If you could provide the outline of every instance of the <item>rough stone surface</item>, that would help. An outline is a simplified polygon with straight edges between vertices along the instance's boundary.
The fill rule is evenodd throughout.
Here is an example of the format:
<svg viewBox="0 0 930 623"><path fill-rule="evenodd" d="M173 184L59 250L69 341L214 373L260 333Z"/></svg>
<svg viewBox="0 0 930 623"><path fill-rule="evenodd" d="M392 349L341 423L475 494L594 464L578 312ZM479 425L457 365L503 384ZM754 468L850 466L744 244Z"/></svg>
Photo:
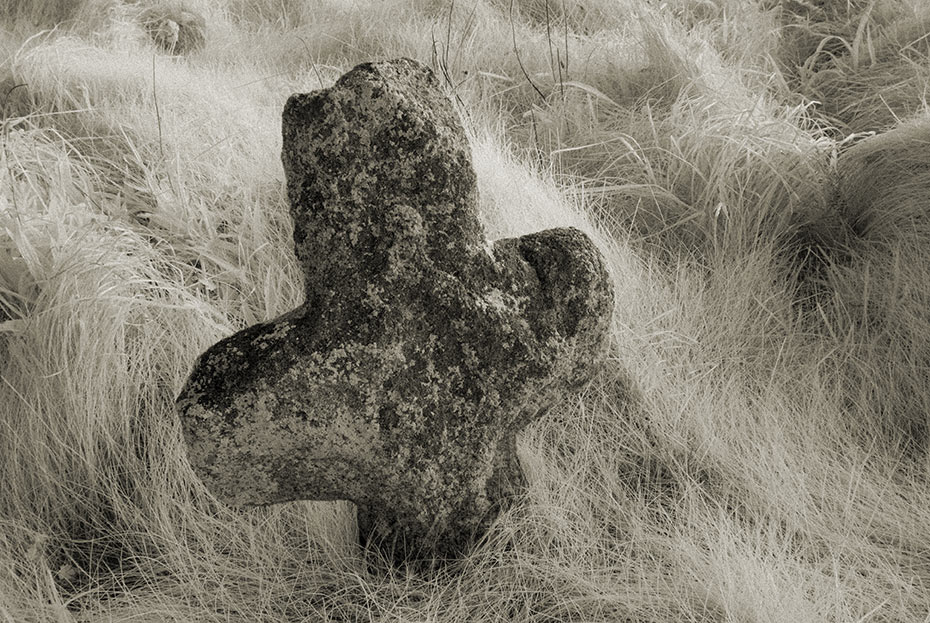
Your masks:
<svg viewBox="0 0 930 623"><path fill-rule="evenodd" d="M453 106L428 68L408 59L358 65L331 88L290 97L283 112L283 158L294 225L295 251L306 275L306 304L270 322L252 326L214 345L200 357L177 402L192 465L217 498L234 505L259 505L296 500L351 500L357 505L360 536L401 561L456 557L489 526L499 510L526 485L516 454L515 435L560 395L588 379L605 343L613 302L612 288L600 252L582 232L567 227L489 243L478 220L476 178L463 128Z"/></svg>
<svg viewBox="0 0 930 623"><path fill-rule="evenodd" d="M175 3L160 3L142 12L142 24L155 44L170 54L184 55L202 48L205 43L206 22L203 16L181 4Z"/></svg>

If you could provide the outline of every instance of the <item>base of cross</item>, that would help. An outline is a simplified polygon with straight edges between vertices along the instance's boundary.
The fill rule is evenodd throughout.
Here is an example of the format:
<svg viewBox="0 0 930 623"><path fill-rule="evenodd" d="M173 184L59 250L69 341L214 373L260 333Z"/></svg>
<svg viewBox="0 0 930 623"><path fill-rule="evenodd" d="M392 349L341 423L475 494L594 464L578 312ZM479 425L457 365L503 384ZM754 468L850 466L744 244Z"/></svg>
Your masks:
<svg viewBox="0 0 930 623"><path fill-rule="evenodd" d="M430 509L412 507L409 500L396 499L389 503L379 502L377 506L356 505L359 543L363 550L376 552L379 559L388 561L398 567L402 566L420 570L434 570L461 559L485 536L500 513L520 501L527 491L527 482L514 447L511 452L497 452L499 466L488 480L483 494L465 498L459 508Z"/></svg>

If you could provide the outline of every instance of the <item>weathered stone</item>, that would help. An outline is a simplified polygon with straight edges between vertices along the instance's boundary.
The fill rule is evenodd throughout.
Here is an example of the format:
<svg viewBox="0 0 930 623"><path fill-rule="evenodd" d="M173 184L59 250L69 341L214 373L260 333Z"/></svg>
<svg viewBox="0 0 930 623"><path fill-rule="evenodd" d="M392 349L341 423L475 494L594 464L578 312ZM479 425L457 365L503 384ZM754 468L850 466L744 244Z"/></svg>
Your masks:
<svg viewBox="0 0 930 623"><path fill-rule="evenodd" d="M400 561L457 556L490 525L498 510L526 486L516 453L515 433L542 414L548 404L587 379L604 345L614 296L600 252L582 232L569 227L488 243L478 218L476 181L463 128L452 104L429 69L409 59L359 65L328 89L290 97L283 112L283 155L297 256L306 275L306 304L270 322L252 326L214 345L201 356L177 401L190 458L197 473L218 498L234 505L258 505L297 500L351 500L357 505L360 537L374 541Z"/></svg>
<svg viewBox="0 0 930 623"><path fill-rule="evenodd" d="M162 2L145 10L142 14L141 19L143 26L155 44L170 54L182 55L201 49L205 43L206 22L203 16L177 2Z"/></svg>

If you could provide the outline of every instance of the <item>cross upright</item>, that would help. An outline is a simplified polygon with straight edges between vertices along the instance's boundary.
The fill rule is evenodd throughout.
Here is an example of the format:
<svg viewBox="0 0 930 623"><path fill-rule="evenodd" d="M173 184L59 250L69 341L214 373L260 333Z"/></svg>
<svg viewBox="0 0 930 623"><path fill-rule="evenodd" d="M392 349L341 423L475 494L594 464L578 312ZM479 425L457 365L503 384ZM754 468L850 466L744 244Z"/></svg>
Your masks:
<svg viewBox="0 0 930 623"><path fill-rule="evenodd" d="M294 227L294 247L305 276L306 302L284 315L229 336L202 353L177 401L189 457L196 472L216 497L232 505L261 505L297 500L350 500L356 504L360 538L379 545L400 563L458 557L487 530L499 510L522 493L527 485L516 454L516 434L563 394L587 380L606 344L614 293L601 254L587 236L575 228L559 228L489 243L479 220L477 185L468 142L454 106L431 71L413 60L399 59L356 66L328 89L290 96L283 113L283 160Z"/></svg>

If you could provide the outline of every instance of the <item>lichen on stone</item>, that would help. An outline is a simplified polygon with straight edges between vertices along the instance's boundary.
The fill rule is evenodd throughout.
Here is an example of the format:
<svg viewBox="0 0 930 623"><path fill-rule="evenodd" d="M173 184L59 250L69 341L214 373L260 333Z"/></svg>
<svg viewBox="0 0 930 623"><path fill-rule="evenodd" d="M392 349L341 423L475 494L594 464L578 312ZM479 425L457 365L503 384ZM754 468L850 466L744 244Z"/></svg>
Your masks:
<svg viewBox="0 0 930 623"><path fill-rule="evenodd" d="M191 464L216 497L235 505L260 505L295 500L350 500L357 504L360 538L383 547L400 562L458 557L489 527L499 510L520 496L526 485L516 454L516 434L557 398L589 376L605 346L614 296L602 256L587 236L574 228L560 228L488 243L479 220L477 187L468 142L456 111L431 70L413 60L401 59L357 66L328 89L291 96L284 109L282 153L293 220L295 251L305 273L306 303L278 319L244 329L213 346L199 358L177 402Z"/></svg>

